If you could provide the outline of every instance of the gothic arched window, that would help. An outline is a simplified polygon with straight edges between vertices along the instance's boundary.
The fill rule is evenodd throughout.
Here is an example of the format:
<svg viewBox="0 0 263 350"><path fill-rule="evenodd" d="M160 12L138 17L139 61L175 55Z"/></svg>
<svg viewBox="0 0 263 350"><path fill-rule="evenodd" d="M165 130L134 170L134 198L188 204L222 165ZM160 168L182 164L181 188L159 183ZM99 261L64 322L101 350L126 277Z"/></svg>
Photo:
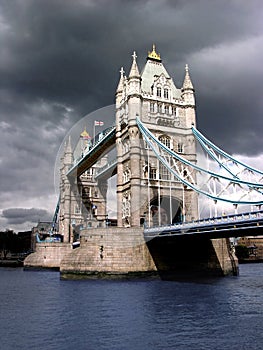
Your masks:
<svg viewBox="0 0 263 350"><path fill-rule="evenodd" d="M161 97L161 87L157 87L157 97Z"/></svg>
<svg viewBox="0 0 263 350"><path fill-rule="evenodd" d="M166 87L164 90L164 98L167 99L168 99L169 94L168 96L168 90Z"/></svg>
<svg viewBox="0 0 263 350"><path fill-rule="evenodd" d="M159 141L165 145L166 147L171 148L171 141L170 137L166 136L167 135L163 135L159 137Z"/></svg>

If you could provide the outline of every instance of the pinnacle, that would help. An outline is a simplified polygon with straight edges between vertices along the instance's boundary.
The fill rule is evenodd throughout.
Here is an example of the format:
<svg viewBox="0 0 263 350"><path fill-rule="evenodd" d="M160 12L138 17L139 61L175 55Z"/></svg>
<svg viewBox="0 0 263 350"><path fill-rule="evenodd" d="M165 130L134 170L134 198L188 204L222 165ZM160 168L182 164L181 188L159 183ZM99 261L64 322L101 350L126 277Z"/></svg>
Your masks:
<svg viewBox="0 0 263 350"><path fill-rule="evenodd" d="M191 90L195 89L193 87L193 84L192 84L189 72L188 64L186 64L185 69L185 76L183 86L183 90L189 89Z"/></svg>
<svg viewBox="0 0 263 350"><path fill-rule="evenodd" d="M124 83L124 74L125 72L122 66L120 72L120 77L119 84L118 84L116 92L120 92L123 91Z"/></svg>
<svg viewBox="0 0 263 350"><path fill-rule="evenodd" d="M138 67L136 60L137 56L135 51L134 50L132 57L133 57L133 61L129 75L129 78L134 77L140 77L140 75Z"/></svg>
<svg viewBox="0 0 263 350"><path fill-rule="evenodd" d="M72 153L71 138L71 137L69 134L68 141L65 142L65 154L68 153Z"/></svg>

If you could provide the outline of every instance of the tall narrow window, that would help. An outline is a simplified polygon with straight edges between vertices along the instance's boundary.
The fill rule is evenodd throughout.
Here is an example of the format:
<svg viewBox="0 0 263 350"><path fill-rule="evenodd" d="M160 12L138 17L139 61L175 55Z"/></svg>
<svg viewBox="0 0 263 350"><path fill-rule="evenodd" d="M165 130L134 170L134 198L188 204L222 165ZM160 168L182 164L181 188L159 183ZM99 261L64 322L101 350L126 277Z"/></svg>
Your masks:
<svg viewBox="0 0 263 350"><path fill-rule="evenodd" d="M162 104L158 104L158 113L162 113Z"/></svg>
<svg viewBox="0 0 263 350"><path fill-rule="evenodd" d="M150 105L150 112L153 113L154 113L154 103L151 102Z"/></svg>
<svg viewBox="0 0 263 350"><path fill-rule="evenodd" d="M157 97L161 97L161 87L157 87Z"/></svg>
<svg viewBox="0 0 263 350"><path fill-rule="evenodd" d="M168 90L166 87L164 90L164 98L167 99L168 99Z"/></svg>
<svg viewBox="0 0 263 350"><path fill-rule="evenodd" d="M169 180L169 172L168 170L164 165L160 164L159 173L160 171L159 176L159 178L163 180Z"/></svg>
<svg viewBox="0 0 263 350"><path fill-rule="evenodd" d="M159 137L159 141L165 145L166 147L171 148L171 141L170 137L166 136L167 135L163 135Z"/></svg>
<svg viewBox="0 0 263 350"><path fill-rule="evenodd" d="M75 204L74 209L74 213L76 214L80 214L81 213L80 206L77 204Z"/></svg>
<svg viewBox="0 0 263 350"><path fill-rule="evenodd" d="M150 167L150 174L149 175L150 179L154 179L152 180L156 179L157 175L156 177L156 168Z"/></svg>
<svg viewBox="0 0 263 350"><path fill-rule="evenodd" d="M178 148L176 149L178 149L178 153L183 153L183 143L179 142L178 144Z"/></svg>
<svg viewBox="0 0 263 350"><path fill-rule="evenodd" d="M169 114L169 106L167 105L165 105L165 114Z"/></svg>

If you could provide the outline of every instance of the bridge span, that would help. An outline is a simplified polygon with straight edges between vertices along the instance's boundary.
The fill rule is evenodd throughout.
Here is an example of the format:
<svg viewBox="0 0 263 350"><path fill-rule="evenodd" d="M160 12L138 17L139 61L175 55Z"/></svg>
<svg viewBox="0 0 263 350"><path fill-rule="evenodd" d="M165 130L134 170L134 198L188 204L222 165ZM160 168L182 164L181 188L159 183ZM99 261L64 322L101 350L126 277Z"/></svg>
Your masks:
<svg viewBox="0 0 263 350"><path fill-rule="evenodd" d="M91 148L78 159L74 163L67 173L67 177L78 177L84 173L88 169L92 167L98 160L101 157L108 153L115 146L116 138L116 127L114 126L105 130L99 135L99 139L93 144Z"/></svg>
<svg viewBox="0 0 263 350"><path fill-rule="evenodd" d="M147 240L157 237L165 237L169 236L175 238L189 237L192 236L209 239L224 238L234 238L248 236L256 236L263 235L263 211L259 211L255 212L251 212L231 215L213 218L208 218L196 221L167 225L148 227L144 227L144 238Z"/></svg>

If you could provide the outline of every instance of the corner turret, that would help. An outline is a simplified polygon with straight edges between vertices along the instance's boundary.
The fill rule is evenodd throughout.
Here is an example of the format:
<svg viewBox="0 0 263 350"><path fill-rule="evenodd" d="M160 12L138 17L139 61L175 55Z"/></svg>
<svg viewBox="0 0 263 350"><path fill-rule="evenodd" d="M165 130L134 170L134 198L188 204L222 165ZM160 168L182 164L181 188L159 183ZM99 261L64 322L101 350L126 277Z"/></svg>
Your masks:
<svg viewBox="0 0 263 350"><path fill-rule="evenodd" d="M140 78L140 75L136 59L137 57L136 52L134 51L132 56L133 58L133 60L131 68L129 75L129 79L134 78Z"/></svg>
<svg viewBox="0 0 263 350"><path fill-rule="evenodd" d="M195 105L194 89L193 86L190 76L189 71L188 64L186 64L185 69L185 76L182 89L182 97L185 102L190 105Z"/></svg>
<svg viewBox="0 0 263 350"><path fill-rule="evenodd" d="M69 136L68 140L65 144L64 158L63 158L65 166L68 166L68 168L72 165L73 161L73 155L71 141L71 137Z"/></svg>
<svg viewBox="0 0 263 350"><path fill-rule="evenodd" d="M125 72L123 68L124 67L121 67L120 74L120 79L117 87L115 97L116 95L116 107L118 107L121 103L125 87L125 78L124 74Z"/></svg>
<svg viewBox="0 0 263 350"><path fill-rule="evenodd" d="M141 78L138 67L136 59L137 57L136 52L134 51L132 56L133 58L133 60L129 75L128 80L128 95L139 94L140 94L141 90Z"/></svg>

